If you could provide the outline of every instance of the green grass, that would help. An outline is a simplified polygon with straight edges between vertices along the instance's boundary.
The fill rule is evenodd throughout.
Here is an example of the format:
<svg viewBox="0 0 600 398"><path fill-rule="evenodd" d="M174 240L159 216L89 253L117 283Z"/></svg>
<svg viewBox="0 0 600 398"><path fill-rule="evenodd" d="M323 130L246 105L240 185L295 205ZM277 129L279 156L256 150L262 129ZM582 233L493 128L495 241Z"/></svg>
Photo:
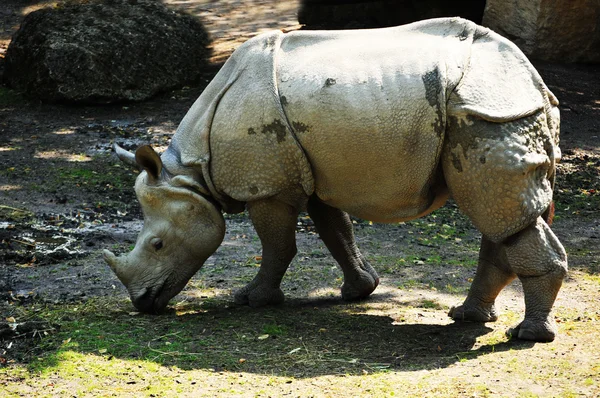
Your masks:
<svg viewBox="0 0 600 398"><path fill-rule="evenodd" d="M133 183L135 176L128 171L130 170L124 170L120 167L111 168L104 172L100 172L92 169L93 165L89 167L59 167L56 174L52 180L55 186L62 184L96 187L98 186L105 187L111 190L133 189Z"/></svg>
<svg viewBox="0 0 600 398"><path fill-rule="evenodd" d="M285 327L275 324L268 324L263 327L262 332L269 335L274 336L281 336L285 334L286 334L286 332Z"/></svg>
<svg viewBox="0 0 600 398"><path fill-rule="evenodd" d="M404 281L400 284L398 286L399 289L408 290L414 289L419 287L423 285L420 281L412 279L411 279Z"/></svg>
<svg viewBox="0 0 600 398"><path fill-rule="evenodd" d="M446 306L436 298L420 299L409 305L368 303L326 305L317 303L255 309L228 306L222 298L177 305L161 316L136 314L127 300L99 298L82 303L58 306L39 303L14 307L11 315L19 322L36 319L60 326L56 331L30 342L32 346L0 371L6 396L62 396L111 395L162 396L167 393L206 396L278 396L287 395L344 396L351 390L353 396L512 396L545 395L550 391L557 396L598 391L597 376L600 366L597 356L600 318L595 312L559 307L556 312L561 334L560 340L551 344L521 343L509 340L504 334L505 327L519 321L521 313L503 310L498 324L455 324L442 321ZM532 382L542 390L531 389ZM435 320L422 323L421 319Z"/></svg>
<svg viewBox="0 0 600 398"><path fill-rule="evenodd" d="M440 303L435 300L427 299L423 299L420 304L420 307L428 309L432 309L439 310L443 309L443 307Z"/></svg>
<svg viewBox="0 0 600 398"><path fill-rule="evenodd" d="M557 188L555 192L556 213L558 217L567 216L595 217L600 206L600 159L592 153L591 154L582 157L578 156L566 156L564 160L564 165L559 165L559 171L557 175Z"/></svg>
<svg viewBox="0 0 600 398"><path fill-rule="evenodd" d="M111 199L110 193L115 192L121 195L133 196L133 187L135 179L135 175L121 166L109 167L102 171L95 171L100 168L95 162L101 162L101 156L92 162L81 164L60 163L60 167L51 167L46 170L42 181L34 179L42 176L37 173L32 173L32 169L28 167L12 167L0 170L0 175L4 175L17 180L28 189L40 193L56 194L58 192L68 192L72 190L100 193L104 195L96 204L101 207L110 207L121 208L123 204L122 198L115 200Z"/></svg>
<svg viewBox="0 0 600 398"><path fill-rule="evenodd" d="M22 222L33 219L35 215L34 213L25 208L18 208L5 205L0 205L0 219L4 221L17 222Z"/></svg>

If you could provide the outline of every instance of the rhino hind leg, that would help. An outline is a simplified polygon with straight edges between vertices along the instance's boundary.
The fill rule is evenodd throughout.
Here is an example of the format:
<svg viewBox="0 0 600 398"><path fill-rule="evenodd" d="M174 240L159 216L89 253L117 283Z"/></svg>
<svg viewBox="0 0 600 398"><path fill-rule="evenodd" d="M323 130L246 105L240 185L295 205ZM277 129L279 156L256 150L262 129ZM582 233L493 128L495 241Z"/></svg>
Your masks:
<svg viewBox="0 0 600 398"><path fill-rule="evenodd" d="M526 312L523 322L508 332L514 337L537 341L552 341L557 329L549 315L567 268L566 255L564 249L543 218L550 219L554 173L554 141L545 111L541 111L529 116L503 123L494 123L470 116L461 119L449 118L447 138L442 156L444 177L454 200L484 236L478 270L469 295L464 304L450 311L452 318L479 321L493 321L497 316L492 302L500 290L516 276L522 281L525 296Z"/></svg>
<svg viewBox="0 0 600 398"><path fill-rule="evenodd" d="M518 276L523 286L526 310L524 320L517 326L508 330L507 335L521 339L545 342L553 341L557 333L557 328L553 318L550 314L553 305L563 280L567 273L567 255L562 245L544 220L540 217L528 227L505 241L504 245L510 267Z"/></svg>
<svg viewBox="0 0 600 398"><path fill-rule="evenodd" d="M308 212L315 225L320 236L331 253L342 269L344 276L344 282L341 289L343 299L349 301L362 299L368 297L375 289L379 282L379 277L375 271L360 252L355 241L352 223L347 213L327 205L314 196L308 201Z"/></svg>
<svg viewBox="0 0 600 398"><path fill-rule="evenodd" d="M457 321L461 320L483 322L495 321L497 317L494 302L500 291L517 276L522 283L525 299L526 310L524 320L507 331L507 335L520 339L544 342L553 341L557 333L557 327L551 315L551 310L563 280L567 272L567 256L563 247L541 216L534 223L500 243L494 243L483 237L480 253L479 265L467 298L463 304L450 310L449 315Z"/></svg>
<svg viewBox="0 0 600 398"><path fill-rule="evenodd" d="M495 243L482 236L478 267L468 295L464 303L460 306L451 308L449 314L450 317L457 321L489 322L493 322L497 320L498 316L495 306L495 300L502 289L516 277L515 273L511 270L502 244Z"/></svg>
<svg viewBox="0 0 600 398"><path fill-rule="evenodd" d="M256 231L261 241L263 250L262 255L262 262L259 271L252 281L235 294L235 304L247 304L253 307L281 304L284 300L284 295L280 287L281 281L289 265L296 253L295 229L298 215L298 210L273 198L248 203L248 211Z"/></svg>

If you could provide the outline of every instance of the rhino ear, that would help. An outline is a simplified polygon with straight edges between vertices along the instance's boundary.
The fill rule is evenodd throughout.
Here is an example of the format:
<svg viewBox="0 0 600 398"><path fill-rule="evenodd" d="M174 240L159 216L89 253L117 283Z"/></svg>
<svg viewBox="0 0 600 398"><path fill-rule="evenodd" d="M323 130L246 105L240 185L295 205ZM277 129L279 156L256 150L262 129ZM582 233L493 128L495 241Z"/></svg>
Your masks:
<svg viewBox="0 0 600 398"><path fill-rule="evenodd" d="M145 170L152 179L158 180L161 174L163 166L161 160L159 156L150 145L146 145L137 149L135 156L136 163Z"/></svg>

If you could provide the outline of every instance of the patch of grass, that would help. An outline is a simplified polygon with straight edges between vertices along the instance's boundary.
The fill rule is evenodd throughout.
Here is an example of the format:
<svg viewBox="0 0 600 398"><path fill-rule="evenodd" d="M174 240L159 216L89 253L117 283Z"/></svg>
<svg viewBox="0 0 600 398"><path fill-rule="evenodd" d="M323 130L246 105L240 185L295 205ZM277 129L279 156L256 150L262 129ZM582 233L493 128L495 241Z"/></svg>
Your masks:
<svg viewBox="0 0 600 398"><path fill-rule="evenodd" d="M42 316L50 321L61 325L60 332L46 339L38 347L44 351L38 357L30 362L28 368L32 372L44 375L55 371L57 367L71 375L71 358L83 359L80 355L93 355L109 360L115 358L149 362L146 367L172 364L176 363L180 366L197 362L202 356L202 349L208 347L214 348L215 341L208 335L184 327L185 320L176 316L164 317L157 323L151 316L133 315L118 308L129 303L118 304L117 310L106 307L107 301L93 300L80 305L67 306L67 308L49 307L37 312L37 316ZM225 362L222 357L220 366L236 367L236 360L231 358ZM104 373L110 371L102 367Z"/></svg>
<svg viewBox="0 0 600 398"><path fill-rule="evenodd" d="M468 269L477 267L478 263L477 255L475 255L464 258L455 258L443 256L436 254L431 254L424 256L411 255L404 257L399 257L387 255L373 255L368 257L369 261L379 273L395 274L411 267L418 266L454 266L463 267Z"/></svg>
<svg viewBox="0 0 600 398"><path fill-rule="evenodd" d="M584 381L584 385L587 386L594 386L597 382L597 381L590 377L591 378L586 378Z"/></svg>
<svg viewBox="0 0 600 398"><path fill-rule="evenodd" d="M379 271L385 273L393 273L406 267L411 266L418 262L421 259L417 256L412 255L408 256L397 256L381 254L374 254L368 257L368 261Z"/></svg>
<svg viewBox="0 0 600 398"><path fill-rule="evenodd" d="M82 165L73 166L67 165L50 170L42 189L48 192L63 191L71 188L76 189L83 187L87 190L93 189L95 191L105 192L116 191L124 191L129 193L133 193L133 187L135 179L135 175L128 170L118 167L108 167L104 170L98 165L96 160ZM116 205L120 203L106 198L103 202L104 207Z"/></svg>
<svg viewBox="0 0 600 398"><path fill-rule="evenodd" d="M75 168L59 168L59 172L56 178L60 181L64 181L73 183L77 185L90 185L94 186L101 185L109 185L114 188L119 189L124 188L126 180L131 180L128 178L123 178L126 173L116 173L112 171L105 172L104 174L92 169L80 167ZM127 181L128 185L131 181Z"/></svg>
<svg viewBox="0 0 600 398"><path fill-rule="evenodd" d="M440 303L435 300L427 299L423 299L420 304L420 307L429 309L433 309L440 310L444 308Z"/></svg>
<svg viewBox="0 0 600 398"><path fill-rule="evenodd" d="M0 219L4 221L13 222L24 222L28 220L32 220L35 216L35 214L29 210L25 209L17 208L5 205L0 205Z"/></svg>
<svg viewBox="0 0 600 398"><path fill-rule="evenodd" d="M444 261L445 264L449 265L462 267L467 268L476 268L478 264L478 256L474 255L467 258L458 258L460 259L449 258Z"/></svg>
<svg viewBox="0 0 600 398"><path fill-rule="evenodd" d="M81 168L73 168L75 169L62 170L59 175L61 178L66 179L82 181L85 180L97 182L97 177L99 173L93 170Z"/></svg>
<svg viewBox="0 0 600 398"><path fill-rule="evenodd" d="M594 276L600 275L600 246L592 245L588 247L566 247L570 263L579 263L576 267L585 272L590 277L589 280L594 281Z"/></svg>
<svg viewBox="0 0 600 398"><path fill-rule="evenodd" d="M585 274L584 272L583 277L584 279L589 281L600 285L600 274Z"/></svg>
<svg viewBox="0 0 600 398"><path fill-rule="evenodd" d="M443 286L438 287L436 286L438 290L452 294L463 294L468 293L469 288L471 284L463 285L464 286L449 284L451 283L448 283Z"/></svg>
<svg viewBox="0 0 600 398"><path fill-rule="evenodd" d="M418 280L414 279L410 279L405 281L398 285L398 289L407 290L411 290L422 286L423 284Z"/></svg>
<svg viewBox="0 0 600 398"><path fill-rule="evenodd" d="M588 215L597 211L600 206L600 195L596 194L583 193L565 189L558 196L556 202L556 212L559 213L554 219L558 219L566 213L568 214L577 216Z"/></svg>
<svg viewBox="0 0 600 398"><path fill-rule="evenodd" d="M504 330L501 328L493 332L480 337L478 340L478 344L489 347L492 352L495 351L495 346L501 344L508 342L508 338L506 335Z"/></svg>
<svg viewBox="0 0 600 398"><path fill-rule="evenodd" d="M556 212L560 215L571 215L587 217L594 217L597 213L597 209L600 208L600 158L592 153L587 154L575 152L564 156L561 162L558 166L557 183L557 188L555 194Z"/></svg>
<svg viewBox="0 0 600 398"><path fill-rule="evenodd" d="M267 324L262 328L262 332L269 335L274 336L281 336L285 334L286 334L286 332L285 327L280 325L274 324Z"/></svg>

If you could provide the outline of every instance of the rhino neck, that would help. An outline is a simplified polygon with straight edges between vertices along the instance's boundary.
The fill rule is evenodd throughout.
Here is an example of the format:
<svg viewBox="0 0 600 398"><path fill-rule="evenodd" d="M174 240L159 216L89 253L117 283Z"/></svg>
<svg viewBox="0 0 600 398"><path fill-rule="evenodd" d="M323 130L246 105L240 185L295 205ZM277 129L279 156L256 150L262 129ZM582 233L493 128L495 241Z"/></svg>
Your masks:
<svg viewBox="0 0 600 398"><path fill-rule="evenodd" d="M170 176L184 175L191 177L207 191L211 193L211 198L205 198L216 204L226 212L231 214L243 212L245 208L245 203L232 199L217 192L211 180L207 164L187 166L182 163L180 153L172 144L161 156L163 166L168 172Z"/></svg>
<svg viewBox="0 0 600 398"><path fill-rule="evenodd" d="M193 167L187 166L182 163L179 151L171 145L162 153L161 158L162 163L164 168L166 168L171 176L183 175L193 177L196 181L200 182L200 178L204 182L202 176L202 172L197 170Z"/></svg>

